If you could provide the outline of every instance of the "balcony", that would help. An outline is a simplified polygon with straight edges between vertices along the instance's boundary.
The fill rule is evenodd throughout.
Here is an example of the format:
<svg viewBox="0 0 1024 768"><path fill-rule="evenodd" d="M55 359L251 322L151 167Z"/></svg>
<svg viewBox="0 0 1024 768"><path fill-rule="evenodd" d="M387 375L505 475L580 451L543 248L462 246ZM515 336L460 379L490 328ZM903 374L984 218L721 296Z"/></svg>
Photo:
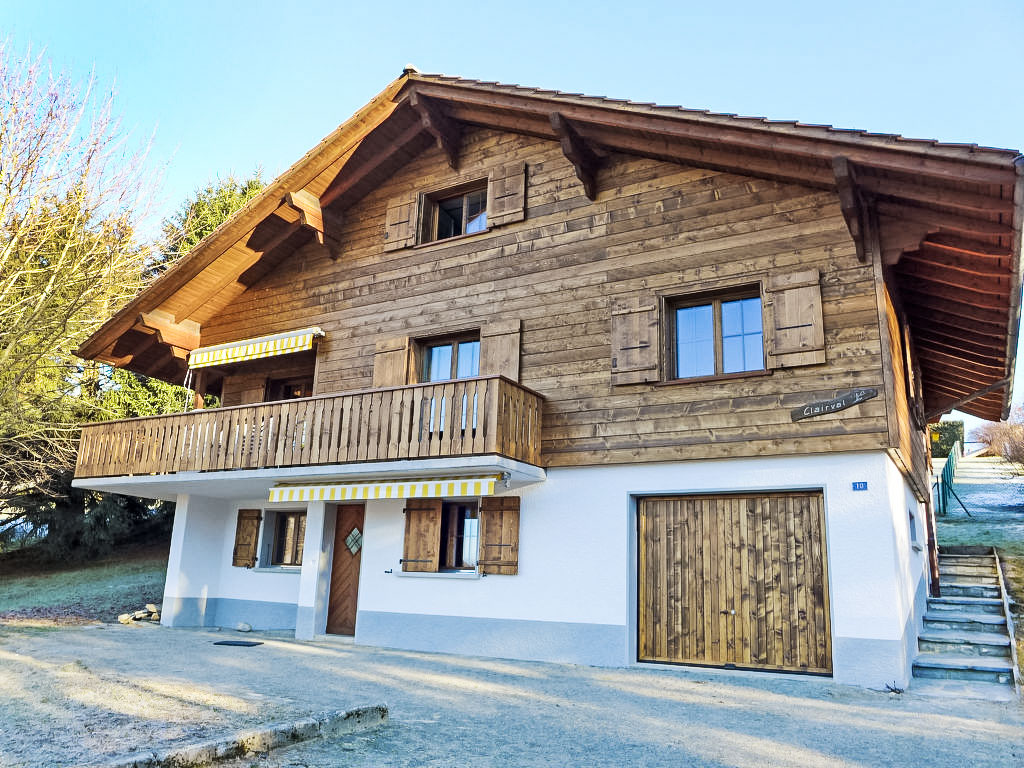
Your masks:
<svg viewBox="0 0 1024 768"><path fill-rule="evenodd" d="M502 377L496 376L371 390L268 403L194 411L187 413L98 423L83 426L75 478L169 475L174 473L330 465L395 460L493 455L540 466L541 395Z"/></svg>

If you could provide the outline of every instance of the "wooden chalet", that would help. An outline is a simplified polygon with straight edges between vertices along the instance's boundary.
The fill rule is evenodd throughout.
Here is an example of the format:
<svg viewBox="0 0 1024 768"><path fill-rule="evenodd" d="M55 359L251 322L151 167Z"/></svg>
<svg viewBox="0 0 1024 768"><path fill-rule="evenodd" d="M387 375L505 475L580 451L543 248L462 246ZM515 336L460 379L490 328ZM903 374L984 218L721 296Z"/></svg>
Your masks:
<svg viewBox="0 0 1024 768"><path fill-rule="evenodd" d="M164 624L294 628L300 638L340 632L366 644L608 665L652 661L819 673L859 684L906 683L926 595L937 587L926 425L954 407L988 420L1007 417L1021 297L1022 161L1016 152L525 88L407 71L102 326L81 348L80 355L220 396L222 406L84 427L75 485L178 502L163 611Z"/></svg>

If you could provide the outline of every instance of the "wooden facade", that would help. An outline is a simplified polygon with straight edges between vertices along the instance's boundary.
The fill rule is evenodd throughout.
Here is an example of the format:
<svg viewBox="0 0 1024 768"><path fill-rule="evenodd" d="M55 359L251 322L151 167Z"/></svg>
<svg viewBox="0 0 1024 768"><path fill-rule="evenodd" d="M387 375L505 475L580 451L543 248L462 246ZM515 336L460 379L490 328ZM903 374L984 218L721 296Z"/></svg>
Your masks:
<svg viewBox="0 0 1024 768"><path fill-rule="evenodd" d="M168 356L144 319L158 310L166 328L186 329L207 346L317 324L326 332L315 353L315 396L419 383L415 352L422 340L458 333L504 334L505 347L485 347L483 375L502 375L543 396L543 420L530 460L547 467L871 450L889 450L922 501L927 497L925 426L938 404L963 400L981 416L1005 410L1019 284L1017 167L995 149L968 155L958 147L705 115L407 73L85 343L82 352L167 378L182 372L180 350ZM738 290L759 294L764 306L765 370L699 380L672 380L668 311L680 298ZM417 211L444 190L487 184L489 222L485 232L423 243ZM918 294L941 298L980 259L986 266L965 288L989 291L999 306L961 328L948 319L929 329L925 353L917 340ZM283 359L216 372L225 406L256 401L270 376L307 366ZM854 388L874 388L884 395L847 409L794 422L792 409ZM967 370L979 322L996 335L979 337L990 354L975 374ZM232 467L232 450L219 443L215 467ZM621 341L643 328L642 351ZM385 353L405 366L396 372L381 366ZM85 459L79 473L96 471Z"/></svg>

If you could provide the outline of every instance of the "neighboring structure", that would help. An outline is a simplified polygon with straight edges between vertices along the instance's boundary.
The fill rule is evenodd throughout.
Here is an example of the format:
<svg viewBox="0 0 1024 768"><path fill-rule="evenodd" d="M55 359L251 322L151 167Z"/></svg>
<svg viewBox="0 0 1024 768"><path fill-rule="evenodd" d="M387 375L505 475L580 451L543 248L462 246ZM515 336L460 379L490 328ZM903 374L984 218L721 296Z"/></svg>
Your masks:
<svg viewBox="0 0 1024 768"><path fill-rule="evenodd" d="M407 72L104 325L79 351L82 355L221 396L222 408L87 426L83 435L75 486L177 501L162 619L165 624L293 628L299 638L338 632L372 645L608 665L650 661L812 672L867 686L908 682L934 555L925 424L953 407L993 420L1006 415L1020 297L1021 165L1015 152L700 112Z"/></svg>

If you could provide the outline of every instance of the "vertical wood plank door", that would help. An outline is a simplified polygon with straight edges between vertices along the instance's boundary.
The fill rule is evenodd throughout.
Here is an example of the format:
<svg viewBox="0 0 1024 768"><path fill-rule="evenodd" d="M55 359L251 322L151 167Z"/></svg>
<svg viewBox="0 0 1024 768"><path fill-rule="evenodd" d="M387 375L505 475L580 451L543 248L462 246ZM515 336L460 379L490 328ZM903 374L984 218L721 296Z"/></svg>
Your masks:
<svg viewBox="0 0 1024 768"><path fill-rule="evenodd" d="M638 660L644 661L831 674L832 663L823 498L821 492L791 492L653 497L641 499L638 508Z"/></svg>
<svg viewBox="0 0 1024 768"><path fill-rule="evenodd" d="M328 634L354 635L356 619L359 577L364 521L364 506L360 504L338 505L335 533L326 630Z"/></svg>

